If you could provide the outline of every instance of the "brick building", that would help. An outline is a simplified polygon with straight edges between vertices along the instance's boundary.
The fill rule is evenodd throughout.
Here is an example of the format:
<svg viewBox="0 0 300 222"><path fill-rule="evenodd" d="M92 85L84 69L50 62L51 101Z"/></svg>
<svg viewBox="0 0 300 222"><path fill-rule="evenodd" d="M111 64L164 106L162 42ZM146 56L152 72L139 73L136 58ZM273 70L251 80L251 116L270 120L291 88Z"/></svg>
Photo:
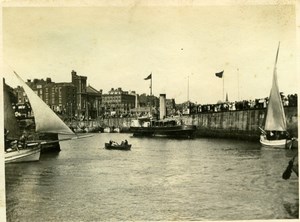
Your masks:
<svg viewBox="0 0 300 222"><path fill-rule="evenodd" d="M42 97L46 104L49 105L51 109L60 114L71 116L69 117L74 116L77 102L76 101L76 89L74 85L70 83L56 83L52 82L47 84L43 87L43 97Z"/></svg>
<svg viewBox="0 0 300 222"><path fill-rule="evenodd" d="M87 112L87 78L88 77L84 76L77 75L76 71L72 70L71 75L71 79L72 83L76 88L76 102L77 100L76 115L80 118L84 118Z"/></svg>
<svg viewBox="0 0 300 222"><path fill-rule="evenodd" d="M101 113L100 106L102 99L102 90L99 91L90 86L91 85L87 86L87 78L88 77L84 76L77 75L76 71L72 70L71 75L72 83L76 88L76 100L77 102L76 113L75 115L80 119L94 119L98 117Z"/></svg>
<svg viewBox="0 0 300 222"><path fill-rule="evenodd" d="M106 111L105 112L105 115L116 116L121 116L129 114L131 109L135 107L135 104L136 96L134 91L130 92L126 91L123 91L121 87L116 89L112 88L108 93L109 94L103 94L102 97L102 110Z"/></svg>
<svg viewBox="0 0 300 222"><path fill-rule="evenodd" d="M87 77L83 76L78 76L74 70L71 72L72 78L72 82L70 83L67 82L57 83L51 81L51 78L47 78L46 80L42 79L27 80L26 84L53 110L57 113L65 116L72 117L77 117L80 119L85 119L88 117L93 119L98 117L100 113L101 97L102 91L98 91L92 87L87 85ZM17 97L18 104L28 104L28 100L26 95L22 87L17 87L15 90Z"/></svg>
<svg viewBox="0 0 300 222"><path fill-rule="evenodd" d="M88 85L86 89L87 95L86 93L87 99L87 109L88 111L87 116L88 116L92 119L94 119L103 114L105 112L101 109L102 95L102 90L99 91L93 88L92 86Z"/></svg>

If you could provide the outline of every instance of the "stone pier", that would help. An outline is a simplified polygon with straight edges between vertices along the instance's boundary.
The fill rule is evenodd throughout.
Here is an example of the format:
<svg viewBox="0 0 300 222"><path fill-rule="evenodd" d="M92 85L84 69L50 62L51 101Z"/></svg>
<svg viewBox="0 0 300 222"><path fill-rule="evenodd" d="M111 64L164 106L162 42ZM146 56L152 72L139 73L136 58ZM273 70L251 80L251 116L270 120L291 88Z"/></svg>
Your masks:
<svg viewBox="0 0 300 222"><path fill-rule="evenodd" d="M193 124L197 126L196 137L211 137L228 138L235 139L258 140L260 133L259 127L263 127L265 117L266 109L251 109L249 110L236 111L214 112L201 113L197 114L177 117L175 118L180 119L185 123L188 124ZM89 124L98 125L104 127L108 126L111 127L118 127L124 130L122 132L128 132L132 118L118 118L100 119L88 122ZM297 107L285 107L285 111L287 122L287 126L289 133L293 136L298 137L298 120Z"/></svg>

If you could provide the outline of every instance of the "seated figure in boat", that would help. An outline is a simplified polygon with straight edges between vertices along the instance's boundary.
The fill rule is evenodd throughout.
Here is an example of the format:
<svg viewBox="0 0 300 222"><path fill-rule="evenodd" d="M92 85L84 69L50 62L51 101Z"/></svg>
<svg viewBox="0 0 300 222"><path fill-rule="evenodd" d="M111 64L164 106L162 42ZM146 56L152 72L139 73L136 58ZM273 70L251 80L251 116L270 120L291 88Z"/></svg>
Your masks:
<svg viewBox="0 0 300 222"><path fill-rule="evenodd" d="M24 132L21 136L19 140L18 141L18 146L23 147L21 148L26 148L26 141L28 140L28 136L26 132Z"/></svg>
<svg viewBox="0 0 300 222"><path fill-rule="evenodd" d="M289 134L287 133L289 132L281 131L267 131L266 138L269 140L281 140L290 138Z"/></svg>
<svg viewBox="0 0 300 222"><path fill-rule="evenodd" d="M109 143L111 145L115 145L113 146L119 145L117 142L110 140Z"/></svg>
<svg viewBox="0 0 300 222"><path fill-rule="evenodd" d="M128 145L128 141L126 140L124 141L123 142L122 140L121 145Z"/></svg>
<svg viewBox="0 0 300 222"><path fill-rule="evenodd" d="M128 145L128 141L126 140L124 141L123 142L122 140L121 145Z"/></svg>
<svg viewBox="0 0 300 222"><path fill-rule="evenodd" d="M4 147L4 151L6 152L10 152L14 150L18 150L18 146L19 142L18 140L14 140L10 139L7 138L9 133L9 129L8 131L5 127L4 132L4 143L5 141Z"/></svg>

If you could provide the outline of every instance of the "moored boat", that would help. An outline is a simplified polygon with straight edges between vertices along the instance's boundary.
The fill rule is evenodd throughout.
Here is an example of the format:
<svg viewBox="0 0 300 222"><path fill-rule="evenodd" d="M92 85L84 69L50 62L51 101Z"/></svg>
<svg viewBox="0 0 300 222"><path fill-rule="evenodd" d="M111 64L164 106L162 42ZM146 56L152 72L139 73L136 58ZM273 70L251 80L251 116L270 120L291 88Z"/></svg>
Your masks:
<svg viewBox="0 0 300 222"><path fill-rule="evenodd" d="M167 118L160 120L155 120L151 118L147 117L145 118L138 118L137 120L133 120L131 123L130 130L133 134L133 136L161 136L179 138L193 138L196 130L196 126L194 125L188 125L184 124L180 121L173 118Z"/></svg>
<svg viewBox="0 0 300 222"><path fill-rule="evenodd" d="M10 97L8 87L3 80L4 104L4 140L5 144L4 149L4 159L5 163L20 162L38 161L40 157L41 148L39 144L30 144L30 146L24 143L23 137L25 138L21 131L17 120L15 116Z"/></svg>
<svg viewBox="0 0 300 222"><path fill-rule="evenodd" d="M110 127L105 127L103 130L104 133L110 133L111 131Z"/></svg>
<svg viewBox="0 0 300 222"><path fill-rule="evenodd" d="M131 121L130 130L133 134L133 136L159 136L177 138L193 138L197 128L195 125L190 125L184 124L180 118L171 117L167 117L166 106L166 94L160 94L160 106L159 119L153 119L150 112L148 116L140 117L136 119Z"/></svg>
<svg viewBox="0 0 300 222"><path fill-rule="evenodd" d="M287 127L285 114L281 97L279 90L277 78L277 71L276 67L278 58L279 49L279 45L278 45L273 74L273 78L272 87L270 93L265 122L264 129L260 128L261 131L260 142L263 146L277 148L291 148L292 144L292 139L289 135L287 131Z"/></svg>
<svg viewBox="0 0 300 222"><path fill-rule="evenodd" d="M5 151L5 163L27 162L38 161L39 161L40 157L41 150L40 145L34 145L34 147L30 148L30 146L24 149L10 148Z"/></svg>
<svg viewBox="0 0 300 222"><path fill-rule="evenodd" d="M18 162L24 162L36 160L39 160L41 148L46 147L50 144L58 144L59 140L57 134L66 134L75 136L74 132L61 120L37 94L26 84L16 72L14 72L20 84L27 96L31 106L34 114L35 130L34 130L36 134L50 134L54 135L54 139L46 140L35 139L31 140L26 136L22 141L18 140L20 133L18 130L12 128L13 125L16 129L18 125L17 121L14 125L12 122L15 117L13 112L9 111L11 104L8 100L5 103L5 123L5 129L10 133L5 136L5 163ZM69 138L62 140L74 139L78 136Z"/></svg>

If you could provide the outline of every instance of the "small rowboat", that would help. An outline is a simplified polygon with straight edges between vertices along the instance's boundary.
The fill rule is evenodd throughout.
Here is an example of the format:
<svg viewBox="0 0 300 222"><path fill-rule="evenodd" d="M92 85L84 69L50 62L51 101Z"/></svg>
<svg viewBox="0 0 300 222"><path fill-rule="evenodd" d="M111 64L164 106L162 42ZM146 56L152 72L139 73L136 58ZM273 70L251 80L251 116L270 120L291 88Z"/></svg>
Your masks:
<svg viewBox="0 0 300 222"><path fill-rule="evenodd" d="M121 144L111 143L113 144L109 143L105 143L105 149L114 150L130 150L131 148L131 144Z"/></svg>

